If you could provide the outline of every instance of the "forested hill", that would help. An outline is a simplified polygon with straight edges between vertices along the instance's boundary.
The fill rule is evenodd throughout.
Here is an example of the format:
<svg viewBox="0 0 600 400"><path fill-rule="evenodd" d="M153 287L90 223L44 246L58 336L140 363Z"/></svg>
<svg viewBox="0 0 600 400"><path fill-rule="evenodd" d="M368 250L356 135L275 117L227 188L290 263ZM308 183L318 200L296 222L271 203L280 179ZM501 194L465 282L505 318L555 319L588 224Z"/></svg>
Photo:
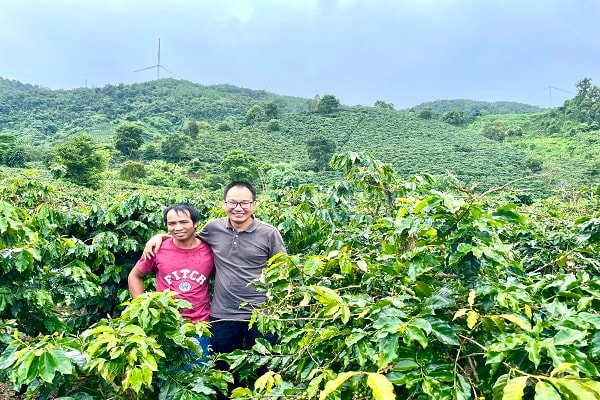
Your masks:
<svg viewBox="0 0 600 400"><path fill-rule="evenodd" d="M457 109L462 111L466 117L472 117L480 114L484 109L486 114L496 115L505 114L527 114L540 112L544 110L540 107L516 102L502 101L491 102L487 101L481 101L465 99L454 99L450 100L439 100L424 102L412 108L416 111L420 111L429 107L433 112L441 114L451 111L453 109Z"/></svg>
<svg viewBox="0 0 600 400"><path fill-rule="evenodd" d="M307 106L307 99L296 97L278 95L262 90L254 90L228 85L217 85L205 86L187 81L168 78L129 85L108 85L101 88L81 88L70 90L54 90L0 78L0 131L9 130L20 133L51 135L59 131L97 130L102 126L125 120L142 122L158 133L168 133L180 131L184 120L190 119L212 123L234 116L243 115L254 105L275 104L281 112L292 112L304 110Z"/></svg>
<svg viewBox="0 0 600 400"><path fill-rule="evenodd" d="M108 129L117 121L135 121L143 123L155 133L163 134L180 131L184 121L189 119L214 123L233 117L244 116L253 105L260 105L263 109L269 104L276 105L279 114L314 109L319 98L310 99L279 95L262 90L255 90L228 85L215 85L207 86L187 81L168 78L129 85L108 85L101 88L81 88L70 90L55 90L0 78L0 131L9 130L19 134L27 133L31 136L47 136L59 132L75 132L84 129L92 133ZM439 100L415 106L416 112L428 106L440 115L452 109L460 109L468 119L483 109L490 114L521 114L542 111L537 107L519 103L501 102L486 102L467 100Z"/></svg>
<svg viewBox="0 0 600 400"><path fill-rule="evenodd" d="M53 90L0 78L0 163L9 166L36 166L44 169L53 168L57 146L70 141L75 134L85 133L105 152L113 175L149 184L201 187L205 185L217 187L231 177L260 179L264 185L279 180L274 186L287 182L322 181L327 179L328 160L335 151L372 152L376 158L392 164L404 176L422 173L440 175L455 174L461 181L491 188L531 175L535 179L524 182L538 192L542 178L546 184L568 187L597 184L600 179L600 90L587 78L578 83L579 94L559 108L537 112L531 106L515 103L492 103L463 100L431 102L419 109L397 110L389 103L378 101L372 106L343 106L334 95L326 94L309 99L281 95L227 85L205 86L181 80L165 79L143 83L68 90ZM137 176L123 174L121 167L129 162L136 162Z"/></svg>

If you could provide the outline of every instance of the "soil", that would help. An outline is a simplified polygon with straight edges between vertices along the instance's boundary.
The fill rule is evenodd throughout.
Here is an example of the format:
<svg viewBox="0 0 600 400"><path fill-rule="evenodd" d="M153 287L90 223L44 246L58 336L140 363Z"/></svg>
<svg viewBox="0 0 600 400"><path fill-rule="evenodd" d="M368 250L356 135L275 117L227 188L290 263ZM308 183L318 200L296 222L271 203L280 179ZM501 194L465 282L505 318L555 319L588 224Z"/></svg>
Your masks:
<svg viewBox="0 0 600 400"><path fill-rule="evenodd" d="M11 385L8 383L0 382L0 400L17 400L24 399L24 395L19 395L13 390Z"/></svg>

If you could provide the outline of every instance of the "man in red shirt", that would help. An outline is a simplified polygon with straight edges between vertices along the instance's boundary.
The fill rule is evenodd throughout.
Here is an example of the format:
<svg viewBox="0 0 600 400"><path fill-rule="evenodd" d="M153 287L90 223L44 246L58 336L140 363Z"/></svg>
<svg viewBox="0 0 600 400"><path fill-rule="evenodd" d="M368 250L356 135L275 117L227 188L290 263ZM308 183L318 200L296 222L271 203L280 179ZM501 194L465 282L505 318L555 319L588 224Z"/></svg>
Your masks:
<svg viewBox="0 0 600 400"><path fill-rule="evenodd" d="M128 284L130 293L133 299L144 292L143 278L150 272L156 273L156 291L163 291L168 289L179 293L176 297L190 302L193 307L181 309L181 315L194 323L201 321L209 321L210 310L209 285L209 278L214 269L213 253L210 246L195 235L195 231L198 225L198 211L192 205L179 203L171 205L164 210L163 215L169 233L172 237L165 240L161 249L154 257L147 259L142 256L128 275ZM205 354L208 354L209 338L204 336L197 338Z"/></svg>

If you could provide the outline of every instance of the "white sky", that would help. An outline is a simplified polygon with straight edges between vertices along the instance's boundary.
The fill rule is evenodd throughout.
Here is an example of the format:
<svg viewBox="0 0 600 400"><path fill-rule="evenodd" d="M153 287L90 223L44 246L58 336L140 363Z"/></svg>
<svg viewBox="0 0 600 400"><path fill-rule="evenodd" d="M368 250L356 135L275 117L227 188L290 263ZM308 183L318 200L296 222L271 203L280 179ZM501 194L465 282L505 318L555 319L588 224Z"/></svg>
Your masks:
<svg viewBox="0 0 600 400"><path fill-rule="evenodd" d="M547 107L559 105L576 93L576 82L588 76L596 86L600 64L600 0L162 0L0 0L0 77L56 89L126 84L156 79L156 68L133 72L157 64L158 38L161 42L161 65L173 73L161 70L160 76L187 80L205 85L226 83L253 89L264 89L277 94L312 98L316 95L333 94L345 105L372 105L377 99L390 102L400 109L439 99L465 99L495 101L515 101Z"/></svg>

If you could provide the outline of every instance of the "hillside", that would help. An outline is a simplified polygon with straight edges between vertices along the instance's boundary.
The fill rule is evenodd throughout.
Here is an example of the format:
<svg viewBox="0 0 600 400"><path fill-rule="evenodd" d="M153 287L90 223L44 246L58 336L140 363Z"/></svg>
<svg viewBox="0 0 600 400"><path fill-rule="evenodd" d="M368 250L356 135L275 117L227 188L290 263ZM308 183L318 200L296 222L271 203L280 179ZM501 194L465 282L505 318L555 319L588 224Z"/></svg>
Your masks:
<svg viewBox="0 0 600 400"><path fill-rule="evenodd" d="M428 107L438 114L443 114L454 109L461 110L467 118L471 118L478 114L483 110L487 114L497 115L504 114L527 114L540 112L545 110L539 107L521 103L504 101L488 102L490 101L480 101L465 99L448 99L444 100L438 100L425 102L413 107L414 111L420 111Z"/></svg>
<svg viewBox="0 0 600 400"><path fill-rule="evenodd" d="M307 142L316 136L328 138L335 146L335 151L370 151L381 161L392 163L403 177L421 173L440 175L453 174L465 183L477 183L480 188L498 187L514 180L525 179L519 186L540 194L547 191L548 185L571 187L596 184L600 177L600 154L597 116L586 108L597 109L597 101L587 99L596 88L584 79L586 91L561 108L539 112L539 108L517 103L503 102L490 103L467 100L440 100L423 104L410 111L396 110L390 107L339 106L334 112L317 112L319 99L305 99L227 85L205 86L181 80L167 79L136 84L57 91L0 78L0 134L13 141L0 146L0 161L6 165L16 152L19 160L37 162L30 165L48 167L52 161L55 145L80 132L87 132L111 154L111 168L116 171L124 161L138 160L146 164L151 177L144 180L151 184L189 186L218 185L226 179L220 164L231 151L239 150L255 157L263 174L271 170L290 171L300 177L296 181L326 181L331 178L327 171L314 173L315 165L307 154ZM135 123L143 129L143 144L137 153L125 157L115 149L115 129L122 122ZM461 120L449 122L442 114L459 109ZM184 133L184 126L191 123L199 128L193 138ZM434 110L425 118L423 109ZM159 161L170 163L172 167L155 163ZM484 113L468 114L484 108Z"/></svg>
<svg viewBox="0 0 600 400"><path fill-rule="evenodd" d="M481 182L485 187L498 186L529 174L523 163L523 156L514 148L437 120L424 120L406 112L356 106L344 109L334 117L303 113L286 114L280 120L281 127L279 132L268 132L266 122L241 128L238 136L244 138L242 143L236 140L232 141L230 134L208 130L200 134L196 154L205 154L216 148L223 149L246 148L264 162L286 162L296 166L308 163L306 152L306 139L318 134L323 134L336 142L336 151L371 151L377 159L393 164L402 176L407 177L421 172L444 176L449 171L465 182Z"/></svg>
<svg viewBox="0 0 600 400"><path fill-rule="evenodd" d="M205 86L181 80L165 79L129 85L108 85L101 88L81 88L70 90L54 90L0 78L0 131L13 131L19 136L25 136L35 143L41 143L52 138L58 133L69 133L85 130L98 136L111 135L116 122L125 120L143 123L148 129L150 135L155 133L163 134L181 131L183 123L186 119L190 119L212 123L223 120L231 116L244 115L249 108L257 104L264 106L270 103L275 104L282 113L299 111L306 108L306 99L295 97L278 95L262 90L254 90L228 85L217 85Z"/></svg>

